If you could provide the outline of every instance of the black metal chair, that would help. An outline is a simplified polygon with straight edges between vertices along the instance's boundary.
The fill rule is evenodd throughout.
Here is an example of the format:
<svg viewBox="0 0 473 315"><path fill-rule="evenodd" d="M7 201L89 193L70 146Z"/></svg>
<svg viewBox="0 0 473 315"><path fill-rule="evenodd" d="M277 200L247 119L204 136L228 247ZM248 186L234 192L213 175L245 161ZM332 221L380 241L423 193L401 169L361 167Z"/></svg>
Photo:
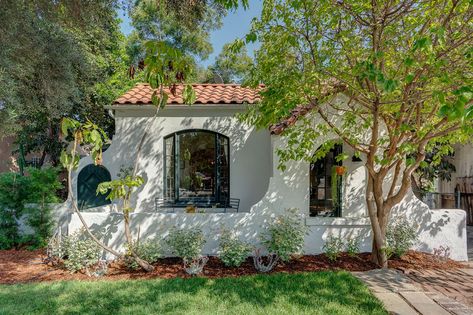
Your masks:
<svg viewBox="0 0 473 315"><path fill-rule="evenodd" d="M169 211L171 210L164 211L167 213L174 213L174 205L170 202L164 198L155 198L155 212L164 212L161 210L170 208L173 210Z"/></svg>
<svg viewBox="0 0 473 315"><path fill-rule="evenodd" d="M240 199L236 198L229 198L229 201L227 207L225 208L225 212L227 212L227 209L235 209L237 213L238 211L239 213L239 209Z"/></svg>

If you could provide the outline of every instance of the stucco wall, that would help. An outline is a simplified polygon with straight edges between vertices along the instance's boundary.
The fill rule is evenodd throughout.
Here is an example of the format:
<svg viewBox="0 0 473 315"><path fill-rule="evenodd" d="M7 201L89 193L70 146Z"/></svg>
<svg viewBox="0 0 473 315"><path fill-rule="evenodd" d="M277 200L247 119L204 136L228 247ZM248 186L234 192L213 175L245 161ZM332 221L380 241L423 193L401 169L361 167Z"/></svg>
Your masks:
<svg viewBox="0 0 473 315"><path fill-rule="evenodd" d="M304 249L307 254L320 253L327 236L334 235L344 237L357 236L362 239L361 251L369 251L371 244L370 225L365 203L366 172L362 162L353 162L349 159L345 163L348 169L343 186L343 209L341 218L308 217L309 209L309 163L304 161L289 161L284 173L277 169L278 161L276 150L285 146L285 138L278 136L269 136L266 131L257 131L240 123L232 116L237 110L230 110L189 108L184 110L170 109L153 122L152 135L145 144L141 166L147 184L137 193L136 212L132 216L132 228L136 236L139 230L141 239L149 237L164 238L172 226L183 227L201 227L207 238L204 254L216 254L219 231L222 225L235 229L240 237L258 245L258 235L263 231L270 220L288 208L298 208L306 217L309 232L306 238ZM162 193L162 137L173 132L190 128L202 128L219 132L230 137L231 149L231 197L241 198L241 213L207 213L199 214L153 213L152 199ZM416 225L419 232L419 241L415 248L428 252L442 245L451 247L453 259L466 260L466 232L464 212L456 210L431 210L410 192L406 197L393 211L395 216L403 216ZM117 132L112 145L104 155L104 164L114 176L122 164L128 165L132 163L139 137L149 117L129 117L151 115L151 111L124 110L116 112ZM83 214L92 229L103 234L103 240L118 249L124 243L120 213L88 212ZM72 215L68 225L69 232L77 230L81 225L76 215ZM80 164L80 169L91 161L84 158ZM320 145L334 135L319 139ZM344 148L345 152L351 155L349 148ZM110 211L113 206L102 210Z"/></svg>
<svg viewBox="0 0 473 315"><path fill-rule="evenodd" d="M206 109L184 106L177 108L165 108L152 123L148 137L144 144L139 164L140 175L144 177L146 184L138 190L134 204L137 212L147 212L154 211L154 199L163 197L163 153L164 143L163 138L175 132L187 129L201 129L214 131L229 137L230 145L230 188L231 198L240 198L240 211L249 211L250 207L260 200L267 190L272 168L271 163L271 157L270 136L267 130L257 130L238 121L233 115L244 108L240 106L236 109ZM116 132L111 145L103 155L103 165L110 171L113 180L122 166L128 167L133 166L138 144L146 126L152 118L153 110L124 110L115 112L116 122ZM79 169L75 172L73 182L76 183L76 176L83 167L91 163L90 158L83 158L80 163ZM137 115L146 115L149 117L141 117Z"/></svg>

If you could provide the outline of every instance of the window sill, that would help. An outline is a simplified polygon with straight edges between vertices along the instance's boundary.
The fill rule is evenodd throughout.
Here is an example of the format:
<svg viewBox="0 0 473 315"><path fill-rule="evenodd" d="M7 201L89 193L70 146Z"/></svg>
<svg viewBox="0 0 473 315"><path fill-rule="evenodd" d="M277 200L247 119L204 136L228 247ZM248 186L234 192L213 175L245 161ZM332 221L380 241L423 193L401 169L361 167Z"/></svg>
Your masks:
<svg viewBox="0 0 473 315"><path fill-rule="evenodd" d="M364 227L366 226L370 226L370 222L369 217L358 217L354 218L344 217L307 217L304 223L308 226L351 226L349 227L356 226L360 226Z"/></svg>

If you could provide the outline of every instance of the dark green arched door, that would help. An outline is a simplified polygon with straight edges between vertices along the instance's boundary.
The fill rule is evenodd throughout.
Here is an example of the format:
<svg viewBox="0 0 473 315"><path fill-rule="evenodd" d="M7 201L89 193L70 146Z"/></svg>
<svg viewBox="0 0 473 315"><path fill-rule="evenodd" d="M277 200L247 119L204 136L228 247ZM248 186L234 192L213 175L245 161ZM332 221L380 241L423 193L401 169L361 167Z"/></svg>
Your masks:
<svg viewBox="0 0 473 315"><path fill-rule="evenodd" d="M96 191L99 184L111 180L111 175L105 167L91 164L84 167L80 172L78 176L77 186L78 198L78 204L80 209L86 209L106 205L112 203L106 199L106 195L99 194L97 195Z"/></svg>

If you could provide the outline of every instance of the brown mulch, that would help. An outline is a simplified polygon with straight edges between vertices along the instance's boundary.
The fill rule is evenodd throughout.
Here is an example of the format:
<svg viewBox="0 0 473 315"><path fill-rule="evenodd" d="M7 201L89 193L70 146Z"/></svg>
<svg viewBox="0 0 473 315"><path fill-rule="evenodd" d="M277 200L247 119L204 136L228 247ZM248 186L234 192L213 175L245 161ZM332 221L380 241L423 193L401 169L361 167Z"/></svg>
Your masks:
<svg viewBox="0 0 473 315"><path fill-rule="evenodd" d="M92 278L83 273L72 274L63 269L42 263L45 251L39 250L35 251L19 250L0 251L0 284L8 284L34 282L66 280L89 280L100 279L109 280L132 279L172 278L179 277L184 278L191 277L183 271L181 259L169 258L161 259L155 266L155 271L148 273L141 271L129 271L121 263L113 263L109 266L107 275L100 278ZM285 264L281 263L271 272L285 272L289 273L331 270L364 271L376 269L376 265L371 262L369 253L362 253L355 257L350 257L345 253L335 262L330 262L324 254L316 255L307 255L296 258ZM437 262L431 255L412 251L401 259L389 261L389 267L403 270L408 269L436 269L465 268L462 264L453 261ZM257 274L250 258L238 268L229 268L224 266L218 258L211 256L201 276L210 278L229 277Z"/></svg>
<svg viewBox="0 0 473 315"><path fill-rule="evenodd" d="M444 270L450 269L468 268L468 266L460 262L449 259L445 261L437 259L437 258L430 254L414 251L410 251L400 259L394 259L389 261L388 264L389 268L397 269L405 272L407 270L439 269Z"/></svg>

